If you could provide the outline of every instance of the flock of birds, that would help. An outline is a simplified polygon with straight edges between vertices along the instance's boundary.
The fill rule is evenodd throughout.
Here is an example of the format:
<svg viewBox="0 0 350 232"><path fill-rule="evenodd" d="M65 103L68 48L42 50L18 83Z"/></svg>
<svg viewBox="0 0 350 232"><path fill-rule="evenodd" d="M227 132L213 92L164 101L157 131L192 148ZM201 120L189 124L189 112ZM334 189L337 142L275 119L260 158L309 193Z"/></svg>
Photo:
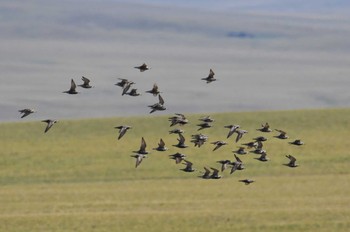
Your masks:
<svg viewBox="0 0 350 232"><path fill-rule="evenodd" d="M230 175L236 171L246 169L243 162L238 155L244 155L248 153L247 149L255 149L250 152L260 155L257 159L262 162L270 161L264 148L264 142L268 140L265 136L260 136L255 138L251 142L242 144L234 153L235 161L225 160L216 161L221 165L221 168L208 167L204 167L204 172L200 177L204 179L218 179L222 178L221 173L230 168ZM166 110L165 102L161 95L156 83L151 90L145 91L156 97L158 96L158 102L148 106L151 110L149 113ZM134 82L126 79L119 78L119 82L114 84L122 88L122 95L138 96L140 95L135 88L131 88ZM184 172L194 172L193 163L188 160L185 154L177 152L168 156L175 161L176 164L185 164ZM139 167L143 160L150 153L146 149L147 145L145 140L142 136L139 150L133 152L136 154L130 156L136 159L135 168ZM236 134L235 142L238 143L248 131L241 129L240 125L232 125L223 126L228 130L227 139ZM189 123L189 121L184 114L178 113L169 118L170 128L176 125L183 126ZM170 134L177 134L178 138L178 143L172 146L182 149L189 147L185 142L186 140L183 134L184 130L177 128L169 131ZM209 137L201 133L199 133L191 136L191 141L195 147L200 147L207 142ZM212 127L212 124L215 120L208 116L199 119L198 132ZM133 127L126 125L114 127L119 130L118 141ZM284 165L293 168L298 167L297 160L293 155L285 155L290 161ZM163 152L168 150L162 137L154 150ZM47 123L44 133L48 132L57 121L53 119L46 119L41 121ZM62 92L68 94L78 94L76 85L73 79L71 79L71 85L69 90ZM227 142L220 140L210 143L214 145L213 152L228 144ZM19 110L22 119L23 118L37 111L33 109L28 108ZM216 80L214 71L210 69L208 77L202 78L208 84ZM274 138L285 140L289 138L286 132L279 129L274 130L279 133ZM89 79L83 76L82 79L83 83L77 86L88 89L92 88ZM256 130L265 133L269 133L273 131L268 123L266 123ZM134 67L143 72L151 69L147 64L143 63L142 65ZM297 139L288 143L298 146L304 145L304 142L299 139ZM256 181L250 179L238 180L248 185Z"/></svg>

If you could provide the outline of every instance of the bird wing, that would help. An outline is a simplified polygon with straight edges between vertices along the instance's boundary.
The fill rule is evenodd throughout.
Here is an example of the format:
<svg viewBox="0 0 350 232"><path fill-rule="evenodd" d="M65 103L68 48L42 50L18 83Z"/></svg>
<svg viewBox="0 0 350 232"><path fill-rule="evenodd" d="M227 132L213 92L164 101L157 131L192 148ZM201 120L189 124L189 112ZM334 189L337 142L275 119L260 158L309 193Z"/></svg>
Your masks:
<svg viewBox="0 0 350 232"><path fill-rule="evenodd" d="M159 147L164 147L165 145L165 143L161 137L159 144L158 142Z"/></svg>
<svg viewBox="0 0 350 232"><path fill-rule="evenodd" d="M159 104L163 105L164 103L164 101L162 97L160 96L162 95L158 95L159 100Z"/></svg>
<svg viewBox="0 0 350 232"><path fill-rule="evenodd" d="M90 81L89 79L83 76L82 75L82 79L84 83L84 85L89 85Z"/></svg>
<svg viewBox="0 0 350 232"><path fill-rule="evenodd" d="M145 152L146 150L146 143L143 137L142 136L140 150L141 152Z"/></svg>
<svg viewBox="0 0 350 232"><path fill-rule="evenodd" d="M76 85L73 79L71 79L71 84L70 91L75 91L76 87Z"/></svg>
<svg viewBox="0 0 350 232"><path fill-rule="evenodd" d="M127 128L125 127L121 127L119 133L118 140L122 138L126 132L127 130Z"/></svg>

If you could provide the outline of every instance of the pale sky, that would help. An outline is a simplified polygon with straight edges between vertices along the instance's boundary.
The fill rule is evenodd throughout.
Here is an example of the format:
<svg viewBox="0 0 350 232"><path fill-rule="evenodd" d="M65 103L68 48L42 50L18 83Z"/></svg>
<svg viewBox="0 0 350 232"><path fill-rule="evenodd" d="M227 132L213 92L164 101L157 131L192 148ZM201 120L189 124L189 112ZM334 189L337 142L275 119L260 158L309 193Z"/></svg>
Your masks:
<svg viewBox="0 0 350 232"><path fill-rule="evenodd" d="M24 108L35 108L38 112L27 117L26 120L124 116L129 115L150 115L148 106L157 102L157 98L144 92L152 88L153 83L157 83L165 101L166 111L153 114L230 112L236 111L275 110L317 108L350 107L350 101L350 39L350 1L328 1L324 0L300 1L293 0L211 1L162 1L158 0L144 1L91 0L61 1L0 1L0 82L0 121L20 121L18 110ZM118 83L118 78L126 78L135 82L134 87L143 95L138 97L121 96L122 90L113 84ZM69 88L71 78L81 85L81 76L89 77L94 88L87 90L78 88L79 94L73 96L61 93ZM215 71L218 81L208 84L200 79L208 75L210 67ZM132 67L148 63L153 69L142 73Z"/></svg>

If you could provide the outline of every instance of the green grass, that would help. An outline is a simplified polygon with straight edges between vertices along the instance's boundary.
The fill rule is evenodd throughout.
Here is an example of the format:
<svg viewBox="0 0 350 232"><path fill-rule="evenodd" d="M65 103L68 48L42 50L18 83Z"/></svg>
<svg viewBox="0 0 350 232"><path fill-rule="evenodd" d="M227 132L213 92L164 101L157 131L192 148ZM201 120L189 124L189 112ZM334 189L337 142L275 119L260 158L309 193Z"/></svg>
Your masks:
<svg viewBox="0 0 350 232"><path fill-rule="evenodd" d="M15 231L143 231L268 231L350 231L350 153L348 149L350 134L350 109L330 109L326 110L310 110L211 114L215 121L213 127L201 131L209 136L209 142L197 149L190 142L190 135L196 133L199 115L187 115L191 123L183 127L189 148L181 150L172 146L177 143L177 136L167 133L171 128L166 116L157 116L59 121L48 133L44 134L45 123L39 122L0 123L0 231L10 232ZM249 132L241 141L248 142L259 135L266 135L269 139L265 144L270 162L262 163L254 159L258 155L250 154L241 157L245 163L246 169L230 175L226 170L221 180L204 180L198 177L204 166L219 167L216 161L223 159L234 159L232 151L238 147L233 138L226 139L228 130L222 127L230 123L238 124ZM185 166L168 159L168 155L179 151L186 154L197 170L194 174L178 170ZM135 161L130 155L139 148L141 137L145 138L151 153L138 168L134 167ZM264 122L269 122L271 127L286 130L291 138L283 141L272 137L278 133L264 134L256 130ZM134 126L121 140L117 140L117 131L112 127L124 124ZM283 165L287 162L286 154L293 154L298 160L299 168L289 168ZM169 150L165 152L152 151L162 136ZM214 152L210 141L225 140L230 144ZM297 138L302 139L307 145L299 147L293 146L287 143ZM257 181L247 186L237 181L242 178L251 178Z"/></svg>

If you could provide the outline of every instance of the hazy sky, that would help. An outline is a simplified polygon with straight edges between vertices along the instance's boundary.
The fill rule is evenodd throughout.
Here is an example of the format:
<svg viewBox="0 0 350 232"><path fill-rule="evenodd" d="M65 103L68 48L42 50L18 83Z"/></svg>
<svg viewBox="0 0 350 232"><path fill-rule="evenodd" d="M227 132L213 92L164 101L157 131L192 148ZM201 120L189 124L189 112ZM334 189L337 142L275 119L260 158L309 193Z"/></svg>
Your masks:
<svg viewBox="0 0 350 232"><path fill-rule="evenodd" d="M157 83L162 93L167 110L153 114L192 113L292 109L342 107L350 107L350 39L350 1L303 0L199 1L177 1L145 0L119 1L115 0L37 1L2 0L0 4L0 81L0 121L19 121L18 109L35 107L39 112L28 117L29 120L52 118L108 117L130 115L150 115L148 106L157 102L157 98L144 92L152 88L153 83ZM94 88L87 90L79 88L80 94L73 96L61 93L69 88L71 77L79 85L81 76L89 77ZM143 95L138 97L121 96L122 89L114 85L120 77L135 81L134 87ZM208 75L210 67L215 71L218 81L208 84L200 79ZM132 67L147 62L153 69L142 74Z"/></svg>

